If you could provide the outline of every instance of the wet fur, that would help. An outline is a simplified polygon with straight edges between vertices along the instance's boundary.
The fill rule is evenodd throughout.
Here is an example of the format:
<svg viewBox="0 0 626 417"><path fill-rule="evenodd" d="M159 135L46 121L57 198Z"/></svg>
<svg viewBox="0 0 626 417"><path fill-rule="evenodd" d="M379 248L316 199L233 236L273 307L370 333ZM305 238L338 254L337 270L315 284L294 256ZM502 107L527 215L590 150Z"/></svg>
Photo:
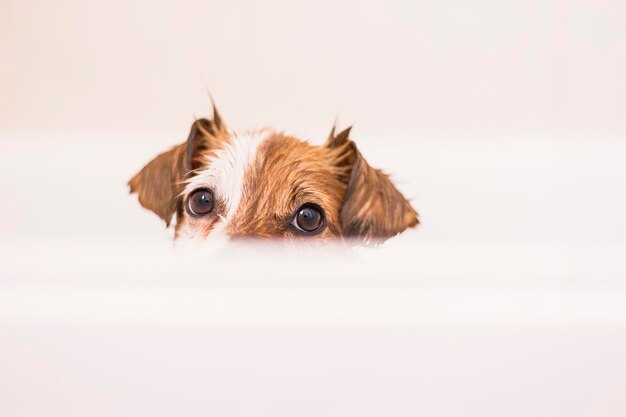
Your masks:
<svg viewBox="0 0 626 417"><path fill-rule="evenodd" d="M205 239L217 224L230 237L276 238L293 240L308 239L317 242L340 239L366 243L378 243L418 224L417 212L396 188L387 175L369 165L350 138L350 128L336 134L334 128L324 146L315 146L297 138L269 129L238 134L227 129L215 110L213 120L201 119L194 122L187 141L157 156L129 181L130 192L137 193L141 205L154 212L169 225L172 218L176 215L176 237ZM319 234L303 235L291 223L296 212L305 203L315 203L324 211L325 227ZM194 219L185 212L184 205L189 194L203 185L215 190L216 208L209 216ZM253 147L247 141L257 140Z"/></svg>

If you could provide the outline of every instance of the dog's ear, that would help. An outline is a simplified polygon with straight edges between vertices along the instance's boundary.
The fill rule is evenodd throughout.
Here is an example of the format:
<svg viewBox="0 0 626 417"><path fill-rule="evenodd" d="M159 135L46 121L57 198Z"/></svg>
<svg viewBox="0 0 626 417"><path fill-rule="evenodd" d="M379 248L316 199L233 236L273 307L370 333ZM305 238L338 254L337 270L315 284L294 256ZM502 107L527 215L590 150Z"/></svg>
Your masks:
<svg viewBox="0 0 626 417"><path fill-rule="evenodd" d="M140 204L155 213L169 226L172 216L180 210L182 203L179 196L184 186L184 180L192 176L201 163L203 154L208 150L216 147L219 141L225 139L226 129L218 113L215 109L213 120L201 119L196 120L192 125L187 141L159 155L142 168L140 172L133 176L128 183L131 193L137 193Z"/></svg>
<svg viewBox="0 0 626 417"><path fill-rule="evenodd" d="M342 180L348 184L340 212L343 233L344 237L367 243L379 243L401 232L410 227L414 227L419 223L417 212L393 184L387 175L381 171L370 166L354 144L349 138L351 127L337 134L333 128L325 146L334 152L336 164L343 170Z"/></svg>

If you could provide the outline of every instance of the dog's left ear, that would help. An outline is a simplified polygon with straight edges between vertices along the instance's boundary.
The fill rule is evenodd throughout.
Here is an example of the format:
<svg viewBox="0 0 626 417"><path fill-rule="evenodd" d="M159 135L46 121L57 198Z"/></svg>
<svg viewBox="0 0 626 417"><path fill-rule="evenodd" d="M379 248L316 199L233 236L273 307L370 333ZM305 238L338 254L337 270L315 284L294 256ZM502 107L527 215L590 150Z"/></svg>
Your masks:
<svg viewBox="0 0 626 417"><path fill-rule="evenodd" d="M354 144L349 138L351 127L337 134L333 128L325 146L333 151L336 155L337 164L345 173L341 179L347 183L347 188L342 204L340 215L344 237L367 243L380 243L410 227L414 227L419 223L417 212L393 184L387 175L381 171L370 166Z"/></svg>
<svg viewBox="0 0 626 417"><path fill-rule="evenodd" d="M194 175L194 170L198 168L202 160L202 155L209 149L215 148L226 135L226 129L218 113L214 110L213 120L201 119L196 120L192 125L187 141L159 155L142 168L140 172L133 176L128 183L131 193L137 193L140 204L156 214L169 226L173 215L181 212L182 204L180 194L183 190L185 180Z"/></svg>

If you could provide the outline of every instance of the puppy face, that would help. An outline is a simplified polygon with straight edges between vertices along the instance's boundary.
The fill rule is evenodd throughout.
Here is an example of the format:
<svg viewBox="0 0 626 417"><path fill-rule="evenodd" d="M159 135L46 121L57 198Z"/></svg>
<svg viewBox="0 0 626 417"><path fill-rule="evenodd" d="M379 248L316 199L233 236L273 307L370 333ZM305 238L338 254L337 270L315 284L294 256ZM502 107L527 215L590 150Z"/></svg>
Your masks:
<svg viewBox="0 0 626 417"><path fill-rule="evenodd" d="M417 213L384 173L369 166L349 137L350 128L338 134L333 131L324 146L314 146L297 138L269 129L238 133L228 130L215 111L213 120L201 119L194 123L187 141L156 157L129 181L130 191L138 194L140 203L157 214L169 225L172 218L176 216L175 237L203 240L216 235L224 235L230 238L268 238L317 242L344 239L365 243L380 242L418 224Z"/></svg>

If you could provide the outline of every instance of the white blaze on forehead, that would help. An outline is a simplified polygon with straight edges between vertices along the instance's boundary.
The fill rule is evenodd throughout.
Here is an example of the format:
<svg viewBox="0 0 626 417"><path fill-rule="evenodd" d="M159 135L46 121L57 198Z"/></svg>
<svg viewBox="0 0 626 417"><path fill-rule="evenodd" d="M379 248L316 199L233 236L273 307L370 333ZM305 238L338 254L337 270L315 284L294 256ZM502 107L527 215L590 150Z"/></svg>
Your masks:
<svg viewBox="0 0 626 417"><path fill-rule="evenodd" d="M230 220L238 208L242 195L245 174L248 167L256 158L258 147L274 133L271 129L265 129L257 131L239 134L231 132L231 140L221 149L215 151L206 161L207 167L192 178L185 188L186 195L198 188L208 188L212 190L217 198L223 201L226 207L226 221Z"/></svg>

